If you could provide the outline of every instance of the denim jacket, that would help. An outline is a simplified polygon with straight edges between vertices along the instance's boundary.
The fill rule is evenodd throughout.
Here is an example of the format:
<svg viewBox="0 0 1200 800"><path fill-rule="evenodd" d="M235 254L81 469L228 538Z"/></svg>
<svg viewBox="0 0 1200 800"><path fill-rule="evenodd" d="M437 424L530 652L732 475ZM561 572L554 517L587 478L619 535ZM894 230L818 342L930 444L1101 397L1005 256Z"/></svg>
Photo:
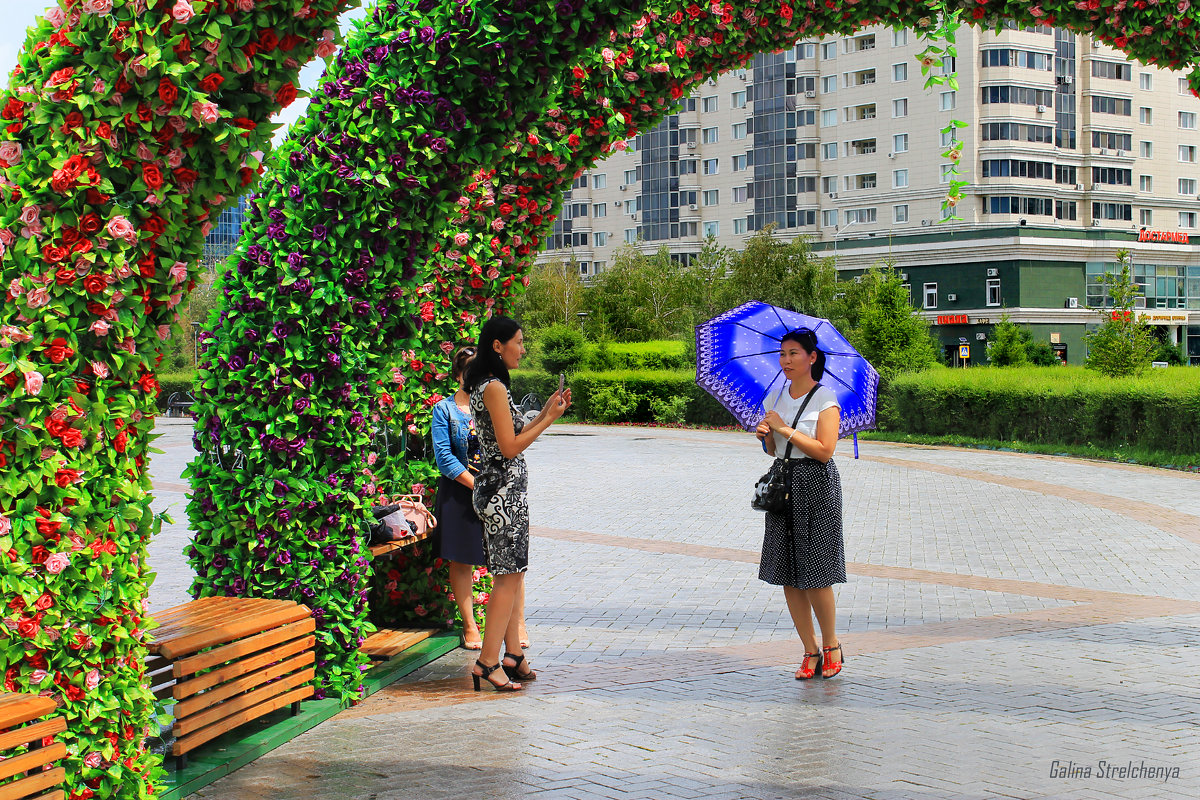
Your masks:
<svg viewBox="0 0 1200 800"><path fill-rule="evenodd" d="M468 470L468 449L469 417L458 408L452 397L447 397L435 404L432 411L431 435L436 464L441 474L447 478L453 480Z"/></svg>

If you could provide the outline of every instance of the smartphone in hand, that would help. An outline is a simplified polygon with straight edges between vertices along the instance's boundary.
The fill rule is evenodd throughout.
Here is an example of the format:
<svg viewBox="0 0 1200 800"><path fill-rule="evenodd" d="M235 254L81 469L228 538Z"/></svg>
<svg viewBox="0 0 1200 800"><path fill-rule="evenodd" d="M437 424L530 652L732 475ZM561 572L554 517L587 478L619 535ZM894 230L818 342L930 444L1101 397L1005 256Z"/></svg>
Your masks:
<svg viewBox="0 0 1200 800"><path fill-rule="evenodd" d="M564 389L565 383L565 373L560 373L559 377L558 386L558 393L560 397Z"/></svg>

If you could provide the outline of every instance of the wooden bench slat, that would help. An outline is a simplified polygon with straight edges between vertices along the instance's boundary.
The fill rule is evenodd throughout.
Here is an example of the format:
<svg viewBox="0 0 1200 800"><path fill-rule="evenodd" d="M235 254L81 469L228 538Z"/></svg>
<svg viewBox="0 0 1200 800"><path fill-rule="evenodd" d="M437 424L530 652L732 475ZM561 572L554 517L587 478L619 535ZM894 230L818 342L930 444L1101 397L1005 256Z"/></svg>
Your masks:
<svg viewBox="0 0 1200 800"><path fill-rule="evenodd" d="M40 741L43 737L65 732L66 724L64 717L54 717L54 718L33 724L17 728L4 733L0 733L0 750L7 750L20 745L36 742L40 745Z"/></svg>
<svg viewBox="0 0 1200 800"><path fill-rule="evenodd" d="M177 720L173 727L175 735L181 738L203 727L227 718L242 717L238 712L250 709L274 696L287 692L313 680L315 673L314 668L308 668L259 689L231 699L211 710ZM313 690L309 685L309 697Z"/></svg>
<svg viewBox="0 0 1200 800"><path fill-rule="evenodd" d="M305 686L274 698L255 707L234 715L185 737L177 738L172 748L172 755L177 756L182 755L236 727L239 725L294 703L311 697L314 691L312 686Z"/></svg>
<svg viewBox="0 0 1200 800"><path fill-rule="evenodd" d="M27 798L27 800L64 800L66 793L64 789L60 788L56 788L46 793L33 797Z"/></svg>
<svg viewBox="0 0 1200 800"><path fill-rule="evenodd" d="M433 634L433 629L381 629L365 640L360 647L360 651L369 657L376 660L389 660L415 644L428 638Z"/></svg>
<svg viewBox="0 0 1200 800"><path fill-rule="evenodd" d="M0 787L0 800L27 800L29 794L46 789L59 786L65 779L65 768L58 767L53 769L35 774L21 780ZM53 792L43 796L61 798L61 791L57 795Z"/></svg>
<svg viewBox="0 0 1200 800"><path fill-rule="evenodd" d="M0 692L0 728L6 728L34 720L54 712L57 708L55 701L48 697L44 697L34 694L27 694L12 692Z"/></svg>
<svg viewBox="0 0 1200 800"><path fill-rule="evenodd" d="M270 665L262 669L244 674L217 687L198 694L192 693L192 697L176 704L174 712L175 716L181 718L190 717L204 709L227 700L239 694L300 669L315 664L315 653L309 649L293 657ZM183 688L177 685L177 689Z"/></svg>
<svg viewBox="0 0 1200 800"><path fill-rule="evenodd" d="M154 614L152 616L157 625L158 629L169 627L176 624L181 620L197 617L212 610L227 607L231 601L238 600L248 603L252 598L242 598L238 599L221 596L211 596L199 598Z"/></svg>
<svg viewBox="0 0 1200 800"><path fill-rule="evenodd" d="M276 601L253 599L220 598L228 602L211 604L191 614L177 617L151 631L157 642L174 641L200 630L206 630L218 625L236 626L240 622L252 620L262 614L280 610L282 608L296 608L297 604L286 601Z"/></svg>
<svg viewBox="0 0 1200 800"><path fill-rule="evenodd" d="M6 779L53 762L66 756L66 746L59 741L49 746L35 749L23 754L0 761L0 780Z"/></svg>
<svg viewBox="0 0 1200 800"><path fill-rule="evenodd" d="M201 675L194 675L178 683L178 688L174 695L175 699L183 699L198 692L206 690L241 674L267 665L315 646L315 636L309 635L273 647L259 654L242 659L226 666L214 669Z"/></svg>
<svg viewBox="0 0 1200 800"><path fill-rule="evenodd" d="M308 634L315 631L315 621L310 615L303 618L278 627L272 627L260 633L243 638L226 645L176 661L174 665L174 672L177 677L181 677L214 667L239 657L252 654L265 649L271 645Z"/></svg>
<svg viewBox="0 0 1200 800"><path fill-rule="evenodd" d="M263 630L276 627L310 617L310 611L304 606L296 605L263 612L240 619L227 621L218 625L211 625L171 640L158 642L158 652L177 661L181 657L193 654L205 648L223 644L249 636Z"/></svg>
<svg viewBox="0 0 1200 800"><path fill-rule="evenodd" d="M432 532L428 532L423 534L419 534L393 541L370 546L369 548L373 558L380 558L391 554L398 550L426 540L430 538Z"/></svg>

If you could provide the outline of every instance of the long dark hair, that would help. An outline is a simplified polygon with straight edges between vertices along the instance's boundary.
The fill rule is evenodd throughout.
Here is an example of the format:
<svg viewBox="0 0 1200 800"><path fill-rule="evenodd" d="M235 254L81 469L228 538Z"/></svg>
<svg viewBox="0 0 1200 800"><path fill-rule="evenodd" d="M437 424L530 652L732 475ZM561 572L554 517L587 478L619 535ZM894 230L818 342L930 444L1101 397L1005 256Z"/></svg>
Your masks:
<svg viewBox="0 0 1200 800"><path fill-rule="evenodd" d="M820 381L825 371L826 357L824 353L819 347L815 332L808 328L803 327L788 332L781 340L781 344L787 341L792 341L800 345L807 353L816 354L816 360L811 369L811 377L816 381Z"/></svg>
<svg viewBox="0 0 1200 800"><path fill-rule="evenodd" d="M475 357L468 363L464 377L464 387L469 393L486 380L493 377L502 381L507 388L511 386L509 370L493 346L494 342L507 343L521 330L521 326L512 318L500 316L494 316L485 322L481 329Z"/></svg>
<svg viewBox="0 0 1200 800"><path fill-rule="evenodd" d="M452 363L451 376L453 380L458 381L462 378L469 363L474 356L476 351L474 346L467 345L458 349L453 358Z"/></svg>

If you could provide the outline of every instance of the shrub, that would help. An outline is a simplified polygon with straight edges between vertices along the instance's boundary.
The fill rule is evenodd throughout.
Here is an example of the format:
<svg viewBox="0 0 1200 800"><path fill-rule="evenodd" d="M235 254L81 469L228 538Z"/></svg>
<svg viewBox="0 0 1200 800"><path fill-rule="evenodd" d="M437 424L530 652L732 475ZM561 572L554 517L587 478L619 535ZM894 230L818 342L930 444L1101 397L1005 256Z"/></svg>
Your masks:
<svg viewBox="0 0 1200 800"><path fill-rule="evenodd" d="M612 422L625 421L632 416L638 405L638 398L621 383L607 383L594 386L588 397L588 405L590 413L595 420L602 422Z"/></svg>
<svg viewBox="0 0 1200 800"><path fill-rule="evenodd" d="M556 374L562 372L574 372L580 365L584 358L585 348L583 335L578 328L559 324L549 326L538 334L538 341L542 365L546 371Z"/></svg>
<svg viewBox="0 0 1200 800"><path fill-rule="evenodd" d="M649 403L655 422L666 424L684 423L689 399L685 396L676 396L670 399L650 398Z"/></svg>

